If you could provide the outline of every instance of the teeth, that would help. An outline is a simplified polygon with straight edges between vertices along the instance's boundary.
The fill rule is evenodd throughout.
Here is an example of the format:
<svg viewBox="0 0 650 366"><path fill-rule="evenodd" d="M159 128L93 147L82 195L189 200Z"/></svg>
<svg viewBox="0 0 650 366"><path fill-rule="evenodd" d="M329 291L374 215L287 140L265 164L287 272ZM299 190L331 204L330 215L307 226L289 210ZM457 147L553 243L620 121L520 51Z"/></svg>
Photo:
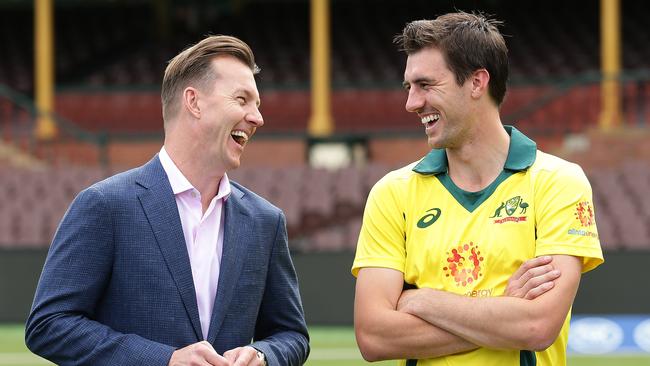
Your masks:
<svg viewBox="0 0 650 366"><path fill-rule="evenodd" d="M426 124L430 122L437 122L440 118L440 114L436 113L436 114L427 115L427 116L421 118L421 122L424 124Z"/></svg>
<svg viewBox="0 0 650 366"><path fill-rule="evenodd" d="M244 131L238 130L236 130L231 132L231 135L235 137L240 137L246 142L248 141L249 137Z"/></svg>

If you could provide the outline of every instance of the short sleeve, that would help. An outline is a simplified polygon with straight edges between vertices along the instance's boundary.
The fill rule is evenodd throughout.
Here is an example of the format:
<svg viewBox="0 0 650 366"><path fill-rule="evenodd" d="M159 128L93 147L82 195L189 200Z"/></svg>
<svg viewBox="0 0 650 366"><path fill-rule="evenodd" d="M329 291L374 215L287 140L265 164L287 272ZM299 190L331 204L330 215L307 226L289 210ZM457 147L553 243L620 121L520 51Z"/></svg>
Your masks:
<svg viewBox="0 0 650 366"><path fill-rule="evenodd" d="M398 185L399 180L390 179L390 174L378 181L371 191L365 207L362 226L359 236L356 253L352 269L352 275L357 276L359 270L364 267L377 267L393 269L404 272L406 252L405 247L405 223L403 206L404 200Z"/></svg>
<svg viewBox="0 0 650 366"><path fill-rule="evenodd" d="M536 256L561 254L581 257L583 262L583 273L592 270L603 262L603 257L597 230L592 195L591 187L582 169L577 165L567 163L557 169L540 172L535 186L536 224L537 231L536 250Z"/></svg>

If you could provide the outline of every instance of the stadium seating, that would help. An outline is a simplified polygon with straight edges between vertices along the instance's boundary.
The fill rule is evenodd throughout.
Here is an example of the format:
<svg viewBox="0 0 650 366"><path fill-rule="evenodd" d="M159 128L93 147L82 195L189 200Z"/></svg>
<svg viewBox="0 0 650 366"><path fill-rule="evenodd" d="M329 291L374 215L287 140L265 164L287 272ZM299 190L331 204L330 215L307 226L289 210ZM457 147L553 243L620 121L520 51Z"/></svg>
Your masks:
<svg viewBox="0 0 650 366"><path fill-rule="evenodd" d="M252 1L240 2L203 2L199 13L195 5L172 2L169 35L158 32L150 2L107 2L56 4L56 78L59 89L55 100L57 114L90 132L160 133L162 128L159 89L165 64L175 53L209 33L235 34L251 44L262 70L257 82L262 92L262 110L266 123L260 134L305 133L310 111L309 1ZM458 0L451 4L421 0L405 2L384 0L332 1L332 106L337 133L383 136L398 132L406 135L421 131L421 124L403 109L407 94L400 87L405 59L390 41L409 19L430 18L454 9L472 10L478 7L504 21L503 31L510 51L511 83L501 111L505 121L542 141L544 137L584 131L598 121L600 111L598 2L584 0L539 2ZM312 169L305 166L253 168L242 167L231 176L284 209L293 250L350 250L355 246L365 199L372 185L392 167L373 163L361 168L352 167L337 171ZM80 189L110 173L104 169L63 166L39 172L3 167L0 161L0 246L46 246L67 206ZM650 196L646 194L650 179L647 163L632 162L605 169L587 169L593 186L599 231L604 247L609 250L650 250ZM5 4L0 12L0 82L28 95L33 92L33 49L32 10L29 6ZM650 69L650 35L644 15L650 13L650 2L623 0L623 67L628 70ZM628 126L650 122L650 83L646 76L623 82L622 101ZM21 145L32 131L34 119L29 111L0 95L0 130L3 138ZM99 152L80 143L65 148L97 164ZM369 155L377 155L384 145L376 139L369 142ZM568 85L564 81L579 76L584 78ZM589 152L596 155L609 153L603 149Z"/></svg>
<svg viewBox="0 0 650 366"><path fill-rule="evenodd" d="M287 168L242 168L231 172L230 178L243 184L283 209L286 216L292 250L305 252L318 251L345 251L354 250L361 225L361 218L367 195L372 185L391 168L384 165L371 164L364 167L351 167L338 170L315 169L302 166ZM68 205L80 190L110 174L106 170L97 168L64 167L36 171L6 167L0 167L0 247L40 247L47 246ZM646 162L632 161L613 169L594 169L588 174L593 188L597 222L602 245L605 250L650 250L650 199L647 194L647 188L650 184L650 167Z"/></svg>
<svg viewBox="0 0 650 366"><path fill-rule="evenodd" d="M220 4L172 5L168 22L170 36L164 37L159 31L153 8L146 2L117 3L99 2L82 6L56 6L56 66L58 83L65 85L159 85L165 64L176 52L195 41L207 32L238 35L251 44L264 71L259 84L264 88L305 87L309 82L309 3L305 1L248 1L238 7ZM387 0L337 1L332 3L332 74L335 87L364 89L385 86L397 87L402 77L403 58L391 43L391 39L407 21L436 15L456 9L470 10L479 9L504 21L503 31L510 49L513 79L556 78L599 69L598 3L591 1L554 1L539 3L526 3L504 0L478 4L474 1L457 1L452 4L415 0L405 3ZM0 81L24 93L33 90L32 74L33 52L30 46L33 38L31 7L5 6L0 14L0 54L8 56L0 58ZM623 33L623 66L628 69L647 68L650 52L646 46L649 34L643 16L650 10L646 2L622 1Z"/></svg>
<svg viewBox="0 0 650 366"><path fill-rule="evenodd" d="M168 36L150 30L159 28L148 2L104 3L82 6L58 6L56 10L56 81L62 88L57 95L56 112L86 130L116 132L161 132L159 87L166 62L178 51L208 33L236 34L250 43L263 70L258 81L263 93L262 111L268 123L263 132L305 133L310 109L310 99L306 89L310 82L309 7L308 1L248 1L239 6L219 2L198 5L171 4ZM535 136L558 135L582 131L596 122L600 103L599 86L594 81L577 81L570 87L560 82L582 75L597 75L599 69L598 4L591 1L555 1L532 4L506 0L481 3L460 0L453 4L416 0L405 3L397 1L351 1L335 0L331 2L333 110L338 133L402 131L415 131L418 127L404 110L405 95L400 89L404 58L390 42L407 20L433 16L455 9L473 10L477 8L504 21L503 31L510 50L511 78L510 90L502 109L506 121ZM7 6L0 14L0 54L8 56L0 58L0 82L26 94L33 91L31 47L23 47L32 41L31 8ZM647 69L650 51L645 45L649 36L642 15L650 10L646 2L622 2L623 30L623 66L629 70ZM650 82L631 82L625 85L623 100L629 124L650 118ZM6 112L0 105L0 115Z"/></svg>

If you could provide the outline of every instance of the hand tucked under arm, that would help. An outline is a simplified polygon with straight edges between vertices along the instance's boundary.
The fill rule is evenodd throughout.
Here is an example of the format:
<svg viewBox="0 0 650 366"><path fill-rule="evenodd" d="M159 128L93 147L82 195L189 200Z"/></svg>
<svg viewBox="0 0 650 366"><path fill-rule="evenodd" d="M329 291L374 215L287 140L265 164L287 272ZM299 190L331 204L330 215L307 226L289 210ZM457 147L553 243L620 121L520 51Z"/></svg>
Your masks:
<svg viewBox="0 0 650 366"><path fill-rule="evenodd" d="M554 268L552 264L552 256L542 256L528 260L522 264L509 280L504 295L507 296L522 298L529 300L534 299L553 288L555 284L553 281L558 278L561 274L559 270Z"/></svg>
<svg viewBox="0 0 650 366"><path fill-rule="evenodd" d="M541 350L547 348L557 337L577 292L581 271L581 259L569 256L557 255L553 257L553 267L563 274L555 280L554 290L543 294L532 300L508 296L484 298L472 298L432 289L421 289L405 293L400 300L399 310L419 317L434 325L481 346L502 349L512 349ZM512 292L522 294L525 290Z"/></svg>

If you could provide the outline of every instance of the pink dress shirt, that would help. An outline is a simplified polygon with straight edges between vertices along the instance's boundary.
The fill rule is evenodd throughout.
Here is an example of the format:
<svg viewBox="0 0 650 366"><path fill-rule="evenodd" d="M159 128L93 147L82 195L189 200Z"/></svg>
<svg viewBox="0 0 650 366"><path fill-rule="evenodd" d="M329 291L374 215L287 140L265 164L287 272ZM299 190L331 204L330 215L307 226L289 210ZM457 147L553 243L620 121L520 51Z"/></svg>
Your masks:
<svg viewBox="0 0 650 366"><path fill-rule="evenodd" d="M178 209L191 266L203 338L207 339L219 277L219 271L222 255L224 231L224 218L223 205L232 191L226 173L220 181L217 195L213 197L205 213L202 212L201 195L191 184L171 159L163 146L159 154L159 158L170 182L175 198Z"/></svg>

